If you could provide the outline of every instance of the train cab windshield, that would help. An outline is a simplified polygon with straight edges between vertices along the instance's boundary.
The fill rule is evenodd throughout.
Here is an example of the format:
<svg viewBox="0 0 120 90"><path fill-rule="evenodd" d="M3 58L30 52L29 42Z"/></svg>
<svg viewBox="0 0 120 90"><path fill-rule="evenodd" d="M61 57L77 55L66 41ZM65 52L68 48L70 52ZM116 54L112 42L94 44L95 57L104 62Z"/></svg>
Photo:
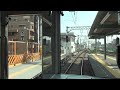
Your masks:
<svg viewBox="0 0 120 90"><path fill-rule="evenodd" d="M0 23L0 79L107 79L120 78L120 44L119 40L120 36L120 27L119 29L120 21L120 16L118 11L0 11L0 18L1 16Z"/></svg>

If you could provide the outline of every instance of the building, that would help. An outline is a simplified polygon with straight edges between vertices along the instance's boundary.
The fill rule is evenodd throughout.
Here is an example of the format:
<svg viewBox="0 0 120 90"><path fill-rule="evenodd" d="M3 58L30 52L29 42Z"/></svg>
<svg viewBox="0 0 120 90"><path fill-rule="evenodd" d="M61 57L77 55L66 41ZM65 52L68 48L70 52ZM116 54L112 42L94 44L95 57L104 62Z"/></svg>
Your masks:
<svg viewBox="0 0 120 90"><path fill-rule="evenodd" d="M17 15L10 16L11 19L8 25L8 40L10 41L14 41L12 40L17 41L34 41L34 31L35 33L34 28L34 16L28 16L18 15Z"/></svg>
<svg viewBox="0 0 120 90"><path fill-rule="evenodd" d="M66 40L66 33L61 33L61 54L65 54L66 52L66 43L67 45Z"/></svg>
<svg viewBox="0 0 120 90"><path fill-rule="evenodd" d="M38 39L37 30L37 25L36 16L34 15L14 15L10 16L11 20L10 20L7 28L8 30L8 41L17 41L16 46L16 50L17 48L16 52L19 54L21 54L25 52L26 49L27 51L27 47L28 47L28 51L33 52L39 51L36 49L38 49L37 46L38 48L37 44L33 44L32 42L36 43L38 42L37 37ZM12 47L13 49L12 44L13 43L9 43L9 53L11 54L13 52ZM25 43L29 42L28 45ZM22 47L21 49L18 47ZM20 41L22 42L17 42Z"/></svg>
<svg viewBox="0 0 120 90"><path fill-rule="evenodd" d="M61 53L64 54L69 55L75 52L75 46L76 48L75 41L75 37L77 37L73 34L75 33L71 33L65 34L67 33L61 33ZM66 42L66 36L68 36L68 42Z"/></svg>

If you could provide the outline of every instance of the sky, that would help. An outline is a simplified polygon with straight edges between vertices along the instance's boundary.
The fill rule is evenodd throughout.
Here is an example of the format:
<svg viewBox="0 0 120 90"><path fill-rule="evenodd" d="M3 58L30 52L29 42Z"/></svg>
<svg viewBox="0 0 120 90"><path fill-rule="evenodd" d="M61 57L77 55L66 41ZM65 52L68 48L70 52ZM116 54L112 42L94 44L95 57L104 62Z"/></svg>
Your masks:
<svg viewBox="0 0 120 90"><path fill-rule="evenodd" d="M64 12L64 16L61 16L61 33L66 33L66 26L70 27L75 26L92 26L94 20L98 12L99 11L75 11L75 14L74 12L64 11L63 14ZM116 35L112 36L107 36L106 39L106 43L110 43L111 41L117 37L120 37L120 36ZM70 32L75 32L73 33L77 36L80 35L80 31L77 30L74 30ZM96 41L99 41L103 44L104 44L104 39L100 39ZM96 40L89 40L94 43L95 41ZM87 35L87 33L85 32L82 34Z"/></svg>
<svg viewBox="0 0 120 90"><path fill-rule="evenodd" d="M64 12L64 16L61 16L61 33L66 33L66 26L70 27L75 26L91 26L92 25L98 11L76 11L74 12L64 11L63 14ZM70 32L75 32L73 33L77 36L80 35L80 31L76 30L74 30ZM87 31L86 33L84 30L83 35L87 35Z"/></svg>
<svg viewBox="0 0 120 90"><path fill-rule="evenodd" d="M61 16L61 32L66 32L66 26L91 26L93 22L98 11L76 11L75 13L76 19L76 23L74 23L75 19L74 18L74 12L64 11L63 14L64 12L64 16Z"/></svg>

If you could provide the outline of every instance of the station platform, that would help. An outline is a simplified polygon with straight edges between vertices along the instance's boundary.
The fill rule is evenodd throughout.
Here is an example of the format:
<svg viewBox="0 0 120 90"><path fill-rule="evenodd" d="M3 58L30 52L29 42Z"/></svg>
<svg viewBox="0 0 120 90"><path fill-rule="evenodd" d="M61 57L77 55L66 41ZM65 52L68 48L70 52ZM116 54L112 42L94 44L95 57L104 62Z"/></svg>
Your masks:
<svg viewBox="0 0 120 90"><path fill-rule="evenodd" d="M94 72L95 76L82 75L66 74L59 74L53 75L52 79L113 79L120 78L120 70L117 65L116 61L116 57L108 56L107 55L107 60L104 60L104 55L102 54L88 54L88 57L89 59ZM42 60L40 60L42 59L38 60L34 62L29 62L25 64L22 64L12 67L9 68L9 79L30 79L34 77L36 75L41 72L42 74ZM48 59L50 58L45 58Z"/></svg>
<svg viewBox="0 0 120 90"><path fill-rule="evenodd" d="M104 59L104 55L102 54L90 54L89 56L90 60L92 63L91 63L95 72L95 75L99 77L102 76L102 77L111 78L120 78L120 70L117 65L116 61L116 57L108 56L107 54L106 59L105 61ZM93 63L97 62L96 64Z"/></svg>
<svg viewBox="0 0 120 90"><path fill-rule="evenodd" d="M41 59L33 62L29 62L24 64L16 65L18 66L9 67L9 79L30 79L34 77L38 74L42 72L42 60Z"/></svg>

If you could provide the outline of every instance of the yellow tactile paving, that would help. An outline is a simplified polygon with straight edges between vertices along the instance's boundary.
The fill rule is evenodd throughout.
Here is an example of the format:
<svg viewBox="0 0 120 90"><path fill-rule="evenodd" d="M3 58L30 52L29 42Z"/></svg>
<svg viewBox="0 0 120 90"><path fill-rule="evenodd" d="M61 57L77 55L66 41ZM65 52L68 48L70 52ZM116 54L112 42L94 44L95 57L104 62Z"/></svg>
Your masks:
<svg viewBox="0 0 120 90"><path fill-rule="evenodd" d="M117 78L120 78L120 70L118 69L112 69L112 67L107 65L104 61L94 54L92 54L96 59L99 63L100 63L113 75Z"/></svg>
<svg viewBox="0 0 120 90"><path fill-rule="evenodd" d="M38 66L40 65L32 65L34 66L30 66L26 68L13 73L9 75L9 79L13 78L14 77L23 73L29 70ZM44 60L50 58L50 56L45 58L44 59ZM19 63L18 65L20 65ZM12 65L11 67L13 67Z"/></svg>
<svg viewBox="0 0 120 90"><path fill-rule="evenodd" d="M40 65L34 65L29 67L18 71L9 75L9 79L13 78L14 77L23 73L29 70L38 66Z"/></svg>
<svg viewBox="0 0 120 90"><path fill-rule="evenodd" d="M26 68L13 73L9 75L9 79L10 79L25 72L29 70L38 66L40 65L32 65L34 66L30 66ZM51 57L52 56L49 56L45 58L43 59L45 60ZM14 65L10 65L12 66L9 66L9 68L14 67ZM16 65L21 65L22 63L18 64Z"/></svg>

